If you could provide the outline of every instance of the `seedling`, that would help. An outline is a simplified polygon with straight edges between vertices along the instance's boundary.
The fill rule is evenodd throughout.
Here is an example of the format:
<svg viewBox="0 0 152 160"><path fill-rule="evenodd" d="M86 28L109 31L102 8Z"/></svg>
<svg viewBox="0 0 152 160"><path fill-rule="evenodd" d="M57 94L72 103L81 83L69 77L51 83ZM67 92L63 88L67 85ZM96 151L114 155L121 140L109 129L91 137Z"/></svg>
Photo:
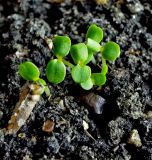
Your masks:
<svg viewBox="0 0 152 160"><path fill-rule="evenodd" d="M46 74L49 81L55 84L61 83L64 79L66 75L66 66L70 67L71 69L71 75L73 80L80 85L83 89L87 90L91 89L94 85L99 87L105 84L106 82L106 75L108 71L108 65L106 64L106 60L109 61L115 61L120 55L120 49L119 45L114 42L110 41L108 42L103 46L100 45L100 43L103 38L103 32L102 28L99 27L94 24L92 24L89 28L86 35L86 42L84 43L79 43L71 46L71 41L69 40L71 39L66 36L56 36L53 41L53 52L57 59L50 60L50 61L47 66L46 70ZM94 54L98 52L101 54L102 62L102 68L100 72L98 73L91 73L91 69L87 64L94 58ZM74 63L74 64L71 63L64 59L64 57L68 55L69 51Z"/></svg>
<svg viewBox="0 0 152 160"><path fill-rule="evenodd" d="M88 29L86 36L86 41L85 43L81 43L75 44L71 46L71 41L69 37L67 36L58 36L54 37L53 42L53 52L56 58L49 61L46 68L46 74L48 81L54 84L62 83L61 82L65 80L66 72L66 66L71 68L71 76L75 83L78 83L83 89L88 90L92 88L94 86L98 86L100 87L106 83L106 75L108 71L108 66L106 62L107 61L115 61L120 55L120 48L118 44L114 42L110 41L101 46L100 43L103 38L103 32L102 28L99 27L94 24L92 24ZM46 86L46 85L45 81L39 78L40 74L40 73L37 67L31 62L24 62L24 63L20 65L19 70L20 75L26 80L27 80L40 83L42 85ZM92 73L91 69L88 65L88 64L94 57L95 52L96 53L100 53L101 54L102 64L101 71L98 72L100 73ZM71 56L73 60L74 64L66 60L65 61L65 57L70 53ZM44 81L44 84L41 82Z"/></svg>
<svg viewBox="0 0 152 160"><path fill-rule="evenodd" d="M41 95L44 91L48 96L50 95L50 91L47 85L46 84L45 80L42 79L38 76L40 76L40 72L36 65L29 61L26 61L19 65L19 73L23 79L27 80L28 81L32 81L30 82L36 83L40 85L41 85L41 89L38 94L40 94Z"/></svg>

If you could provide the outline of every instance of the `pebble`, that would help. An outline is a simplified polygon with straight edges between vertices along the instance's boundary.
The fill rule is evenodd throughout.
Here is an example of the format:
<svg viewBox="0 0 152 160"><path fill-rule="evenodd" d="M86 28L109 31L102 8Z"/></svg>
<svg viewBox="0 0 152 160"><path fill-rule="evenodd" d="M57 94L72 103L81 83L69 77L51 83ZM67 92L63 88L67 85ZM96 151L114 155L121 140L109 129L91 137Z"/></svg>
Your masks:
<svg viewBox="0 0 152 160"><path fill-rule="evenodd" d="M87 122L86 124L86 121L83 120L83 126L84 130L88 130L89 126Z"/></svg>
<svg viewBox="0 0 152 160"><path fill-rule="evenodd" d="M48 133L52 133L53 129L54 131L54 126L55 124L52 120L48 120L44 122L42 128L43 131Z"/></svg>
<svg viewBox="0 0 152 160"><path fill-rule="evenodd" d="M148 119L152 119L152 111L148 111L145 115L144 113L144 117Z"/></svg>
<svg viewBox="0 0 152 160"><path fill-rule="evenodd" d="M104 98L100 96L93 93L89 93L89 94L81 96L80 99L80 101L84 102L86 104L90 107L93 108L94 112L97 114L102 114L103 108L103 107L105 103L106 102Z"/></svg>
<svg viewBox="0 0 152 160"><path fill-rule="evenodd" d="M138 131L135 129L133 129L130 134L130 136L128 140L128 143L133 145L137 147L141 147L142 145L140 137Z"/></svg>

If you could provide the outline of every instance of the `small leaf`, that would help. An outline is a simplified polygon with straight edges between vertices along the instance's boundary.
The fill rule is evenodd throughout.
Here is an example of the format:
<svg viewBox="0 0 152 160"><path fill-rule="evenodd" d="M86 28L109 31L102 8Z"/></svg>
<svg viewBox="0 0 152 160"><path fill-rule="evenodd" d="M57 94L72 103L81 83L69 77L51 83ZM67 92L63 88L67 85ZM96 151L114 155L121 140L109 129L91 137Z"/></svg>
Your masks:
<svg viewBox="0 0 152 160"><path fill-rule="evenodd" d="M88 64L93 58L93 52L92 51L88 49L88 57L84 64Z"/></svg>
<svg viewBox="0 0 152 160"><path fill-rule="evenodd" d="M106 43L103 48L102 55L104 59L111 61L115 61L117 57L118 58L120 55L120 47L117 43L110 41Z"/></svg>
<svg viewBox="0 0 152 160"><path fill-rule="evenodd" d="M40 78L39 78L38 82L42 85L46 85L46 83L44 79Z"/></svg>
<svg viewBox="0 0 152 160"><path fill-rule="evenodd" d="M86 35L87 40L89 38L99 43L100 43L100 42L103 38L103 32L102 28L99 27L94 24L92 24L89 28Z"/></svg>
<svg viewBox="0 0 152 160"><path fill-rule="evenodd" d="M108 65L104 64L102 67L102 69L101 73L105 75L107 74L108 70Z"/></svg>
<svg viewBox="0 0 152 160"><path fill-rule="evenodd" d="M91 78L88 79L88 80L80 84L82 88L86 90L90 90L93 86L93 84Z"/></svg>
<svg viewBox="0 0 152 160"><path fill-rule="evenodd" d="M45 86L44 93L45 91L45 93L48 97L52 95L51 94L50 90L48 86Z"/></svg>
<svg viewBox="0 0 152 160"><path fill-rule="evenodd" d="M82 83L86 81L90 78L91 74L91 70L89 66L84 66L76 65L78 66L74 66L72 69L72 72L71 72L73 80L77 83Z"/></svg>
<svg viewBox="0 0 152 160"><path fill-rule="evenodd" d="M50 60L48 64L46 69L46 73L48 81L53 83L56 84L57 84L63 81L65 77L66 73L66 68L63 62L56 59L52 60Z"/></svg>
<svg viewBox="0 0 152 160"><path fill-rule="evenodd" d="M94 85L101 86L105 84L106 80L106 76L104 74L100 73L92 73L91 78L93 82Z"/></svg>
<svg viewBox="0 0 152 160"><path fill-rule="evenodd" d="M36 65L29 61L25 62L23 62L23 63L19 65L19 73L23 79L24 78L26 80L33 81L37 81L39 78L40 74L39 70Z"/></svg>
<svg viewBox="0 0 152 160"><path fill-rule="evenodd" d="M75 45L72 45L71 50L70 52L72 57L75 64L82 63L86 61L88 56L88 51L87 46L83 43L79 43Z"/></svg>
<svg viewBox="0 0 152 160"><path fill-rule="evenodd" d="M94 40L93 40L89 38L87 40L87 45L88 49L92 51L93 52L99 52L101 47L99 43Z"/></svg>
<svg viewBox="0 0 152 160"><path fill-rule="evenodd" d="M42 95L44 91L48 97L49 96L51 95L50 90L45 81L46 80L44 80L40 78L38 81L39 83L43 88L41 92Z"/></svg>
<svg viewBox="0 0 152 160"><path fill-rule="evenodd" d="M71 45L71 41L69 37L65 36L56 36L53 41L53 46L54 54L58 57L63 57L67 55L69 53Z"/></svg>

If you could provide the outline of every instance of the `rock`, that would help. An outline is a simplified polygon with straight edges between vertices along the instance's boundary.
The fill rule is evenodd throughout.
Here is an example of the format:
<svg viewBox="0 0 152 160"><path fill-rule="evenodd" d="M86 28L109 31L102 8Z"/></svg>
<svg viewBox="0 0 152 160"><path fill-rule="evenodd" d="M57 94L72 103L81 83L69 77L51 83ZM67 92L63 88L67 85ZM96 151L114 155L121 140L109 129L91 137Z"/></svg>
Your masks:
<svg viewBox="0 0 152 160"><path fill-rule="evenodd" d="M23 158L23 160L32 160L32 159L29 155L25 155Z"/></svg>
<svg viewBox="0 0 152 160"><path fill-rule="evenodd" d="M140 137L137 130L135 129L133 129L130 134L130 136L127 142L130 144L131 144L137 147L141 147L142 145Z"/></svg>
<svg viewBox="0 0 152 160"><path fill-rule="evenodd" d="M148 111L146 114L146 116L148 119L152 119L152 111Z"/></svg>
<svg viewBox="0 0 152 160"><path fill-rule="evenodd" d="M86 121L83 120L83 126L84 130L88 130L89 126L87 122L86 124Z"/></svg>
<svg viewBox="0 0 152 160"><path fill-rule="evenodd" d="M48 120L44 122L42 128L43 131L48 133L52 133L53 129L54 131L54 126L55 124L52 120Z"/></svg>
<svg viewBox="0 0 152 160"><path fill-rule="evenodd" d="M84 102L87 106L88 104L88 107L92 108L95 113L98 114L102 114L103 108L103 107L105 103L106 102L104 98L100 96L93 93L89 93L89 94L81 96L80 99L80 101Z"/></svg>

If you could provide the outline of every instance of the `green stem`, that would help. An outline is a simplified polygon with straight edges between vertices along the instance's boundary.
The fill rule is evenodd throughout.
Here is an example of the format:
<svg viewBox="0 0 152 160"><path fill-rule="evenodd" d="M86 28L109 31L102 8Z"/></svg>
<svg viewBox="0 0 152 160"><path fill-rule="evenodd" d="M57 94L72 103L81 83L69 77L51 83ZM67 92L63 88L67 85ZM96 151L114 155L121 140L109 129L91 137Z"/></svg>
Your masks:
<svg viewBox="0 0 152 160"><path fill-rule="evenodd" d="M105 65L106 65L106 61L102 56L101 58L102 62L102 66Z"/></svg>
<svg viewBox="0 0 152 160"><path fill-rule="evenodd" d="M106 75L108 71L108 67L106 63L106 61L103 57L102 54L103 48L102 46L100 51L101 55L102 65L101 73L105 74Z"/></svg>
<svg viewBox="0 0 152 160"><path fill-rule="evenodd" d="M62 59L62 62L69 67L72 68L75 66L68 61L64 59Z"/></svg>
<svg viewBox="0 0 152 160"><path fill-rule="evenodd" d="M101 55L103 51L103 49L104 47L102 45L100 48Z"/></svg>

